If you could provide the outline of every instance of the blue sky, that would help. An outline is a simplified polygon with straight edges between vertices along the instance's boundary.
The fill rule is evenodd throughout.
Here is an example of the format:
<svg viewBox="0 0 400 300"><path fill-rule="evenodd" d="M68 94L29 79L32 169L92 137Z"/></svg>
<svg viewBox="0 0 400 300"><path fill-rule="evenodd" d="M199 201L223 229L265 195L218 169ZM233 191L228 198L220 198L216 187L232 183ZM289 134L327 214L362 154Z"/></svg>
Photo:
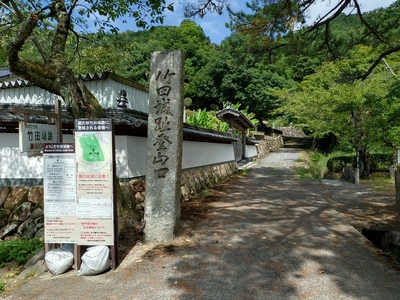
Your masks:
<svg viewBox="0 0 400 300"><path fill-rule="evenodd" d="M226 8L221 16L216 13L209 13L203 18L197 17L193 19L203 30L213 43L220 44L222 40L231 34L230 30L224 25L229 22L229 16ZM169 0L166 2L174 3L174 12L167 11L163 26L164 25L179 26L184 19L183 4L181 3L194 2L198 0ZM306 25L311 25L319 16L323 16L331 10L340 0L317 0L317 3L311 6L309 12L310 18ZM367 12L382 7L386 7L395 2L397 0L358 0L359 3L363 12ZM250 12L245 5L246 1L236 0L228 0L230 6L233 11L241 11ZM136 27L128 23L124 24L120 20L115 23L120 30L121 31L128 30L137 31ZM350 8L345 11L347 13L351 13L352 9Z"/></svg>
<svg viewBox="0 0 400 300"><path fill-rule="evenodd" d="M206 35L210 38L211 42L218 44L231 33L229 29L225 27L225 23L229 23L229 16L226 9L221 16L215 13L206 15L203 19L197 17L193 20L202 27ZM168 12L163 25L179 26L183 19L184 21L182 0L173 0L175 9L175 12ZM311 7L310 14L311 20L310 18L309 25L320 15L321 16L337 4L338 0L325 0L319 2ZM381 7L386 7L396 1L394 0L359 0L362 10L366 12ZM246 1L234 0L230 0L229 3L233 11L238 11L247 9L245 5Z"/></svg>

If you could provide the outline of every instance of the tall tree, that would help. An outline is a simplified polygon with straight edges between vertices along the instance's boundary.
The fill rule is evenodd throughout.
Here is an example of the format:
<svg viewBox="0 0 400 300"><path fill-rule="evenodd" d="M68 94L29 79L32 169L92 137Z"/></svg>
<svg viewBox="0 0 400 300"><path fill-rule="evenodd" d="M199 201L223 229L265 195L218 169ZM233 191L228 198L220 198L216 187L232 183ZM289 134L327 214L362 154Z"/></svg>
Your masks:
<svg viewBox="0 0 400 300"><path fill-rule="evenodd" d="M84 1L74 0L55 0L51 1L31 0L10 0L0 2L0 33L2 37L2 41L6 46L9 66L12 72L28 80L34 84L63 98L71 115L75 118L87 117L94 118L103 116L102 109L95 98L75 75L70 67L67 59L66 50L70 35L75 36L75 47L77 51L82 37L78 29L87 28L93 23L101 32L119 30L112 24L116 19L125 16L133 18L137 26L146 27L148 23L162 21L162 14L165 9L172 9L171 5L166 5L166 0L146 0L106 1L88 0ZM23 50L31 42L40 56L35 60L30 57L24 57ZM46 30L49 35L46 41L39 41L39 30Z"/></svg>
<svg viewBox="0 0 400 300"><path fill-rule="evenodd" d="M400 0L393 3L385 13L385 17L381 17L377 21L376 14L364 15L358 0L339 0L332 4L332 8L327 14L323 15L311 26L301 31L298 30L298 26L305 23L310 6L322 0L253 0L245 4L253 13L236 12L230 11L232 19L230 25L231 29L239 33L250 35L255 43L260 46L257 51L271 52L289 44L293 47L290 43L295 32L302 32L306 39L308 44L310 44L310 39L318 39L323 42L318 46L321 50L329 52L333 58L337 58L337 52L338 46L343 47L343 37L333 36L332 31L334 28L333 23L348 8L352 8L352 11L357 15L364 30L359 30L358 34L363 33L363 37L358 40L360 42L365 39L373 39L381 45L381 50L371 63L369 68L364 73L359 75L360 79L365 79L380 62L382 58L400 50L400 43L398 42L397 33L400 4ZM345 43L351 48L355 44ZM349 35L345 39L349 40Z"/></svg>
<svg viewBox="0 0 400 300"><path fill-rule="evenodd" d="M284 90L280 94L284 99L283 105L278 109L282 113L287 114L299 124L307 127L317 138L332 132L340 141L350 144L357 155L360 168L360 176L368 176L368 154L370 150L395 141L387 134L398 132L398 128L394 122L398 117L399 108L398 97L398 80L387 70L383 64L375 70L374 74L365 80L354 80L353 73L363 73L368 67L368 62L376 55L376 51L371 47L360 46L356 50L352 51L349 59L336 62L330 62L325 64L314 74L308 76L300 83L290 89ZM394 66L397 73L400 66L397 62ZM390 128L396 128L397 131L391 131Z"/></svg>

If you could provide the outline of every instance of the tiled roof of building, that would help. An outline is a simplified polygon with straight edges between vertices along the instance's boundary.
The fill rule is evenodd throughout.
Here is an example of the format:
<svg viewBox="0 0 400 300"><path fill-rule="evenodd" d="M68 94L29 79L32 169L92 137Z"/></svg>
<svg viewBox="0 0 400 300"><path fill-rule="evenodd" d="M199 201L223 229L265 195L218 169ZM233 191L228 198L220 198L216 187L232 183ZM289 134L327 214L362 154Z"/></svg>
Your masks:
<svg viewBox="0 0 400 300"><path fill-rule="evenodd" d="M251 128L255 128L254 124L245 116L242 112L232 108L233 107L228 107L222 110L221 110L216 113L217 118L227 122L227 123L232 122L235 128L240 128L241 130L245 130Z"/></svg>
<svg viewBox="0 0 400 300"><path fill-rule="evenodd" d="M116 127L116 134L123 135L147 136L148 115L144 113L129 109L112 107L103 109L104 112L107 118L112 118ZM0 132L18 132L18 122L24 121L24 113L14 113L12 107L15 106L49 112L54 112L54 106L48 105L24 105L0 104ZM184 134L184 139L195 141L203 141L229 143L237 140L237 138L228 134L199 127L184 124L183 132ZM63 106L62 110L63 128L63 133L72 132L74 128L74 123L73 119L69 114L67 110ZM28 122L47 123L47 117L38 115L29 115L27 121Z"/></svg>
<svg viewBox="0 0 400 300"><path fill-rule="evenodd" d="M8 68L0 68L0 78L6 77L10 77L9 76L14 74L11 72L10 71Z"/></svg>
<svg viewBox="0 0 400 300"><path fill-rule="evenodd" d="M105 72L101 73L87 74L82 74L78 76L83 81L96 81L109 79L113 79L113 80L144 91L148 91L148 87L128 79L122 77L117 75L110 72ZM0 68L0 89L15 88L23 87L32 86L33 84L26 80L20 80L4 81L5 78L13 75L8 69L4 68Z"/></svg>

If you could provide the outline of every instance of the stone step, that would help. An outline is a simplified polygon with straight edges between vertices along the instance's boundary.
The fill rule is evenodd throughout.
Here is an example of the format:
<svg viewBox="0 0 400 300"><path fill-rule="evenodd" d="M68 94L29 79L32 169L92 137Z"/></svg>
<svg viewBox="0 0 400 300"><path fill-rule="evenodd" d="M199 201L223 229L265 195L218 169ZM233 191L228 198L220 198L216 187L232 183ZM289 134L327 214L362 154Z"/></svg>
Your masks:
<svg viewBox="0 0 400 300"><path fill-rule="evenodd" d="M286 148L299 148L303 149L307 148L311 148L313 143L313 139L308 137L293 137L283 136L284 146Z"/></svg>

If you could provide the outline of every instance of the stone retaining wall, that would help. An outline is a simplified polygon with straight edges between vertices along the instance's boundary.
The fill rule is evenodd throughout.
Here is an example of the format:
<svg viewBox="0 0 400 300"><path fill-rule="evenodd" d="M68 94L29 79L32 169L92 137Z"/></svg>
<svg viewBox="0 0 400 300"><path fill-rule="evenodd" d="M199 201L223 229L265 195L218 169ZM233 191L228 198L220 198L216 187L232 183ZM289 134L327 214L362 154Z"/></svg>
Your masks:
<svg viewBox="0 0 400 300"><path fill-rule="evenodd" d="M37 237L42 238L44 234L43 190L43 186L36 186L34 187L6 187L0 188L0 240L7 240L17 239L21 237L30 238ZM218 182L228 178L237 172L238 168L236 162L219 165L209 166L183 171L181 190L182 200L187 200L198 194L202 191L214 185ZM123 217L127 211L129 216L135 215L138 218L132 222L139 223L143 216L145 193L145 180L138 179L127 182L121 182L120 186L124 197L124 203L118 203L118 214ZM118 224L123 231L125 224Z"/></svg>
<svg viewBox="0 0 400 300"><path fill-rule="evenodd" d="M266 155L271 152L278 150L280 148L284 145L283 139L281 135L274 135L272 136L264 136L264 140L259 140L258 143L257 148L258 158L260 158Z"/></svg>
<svg viewBox="0 0 400 300"><path fill-rule="evenodd" d="M13 188L7 187L0 188L0 240L7 240L16 239L22 237L28 238L37 237L43 237L44 229L43 195L43 187L39 186L33 187L17 187Z"/></svg>
<svg viewBox="0 0 400 300"><path fill-rule="evenodd" d="M346 166L343 168L342 175L343 179L354 184L356 181L356 180L355 176L356 172L354 167Z"/></svg>
<svg viewBox="0 0 400 300"><path fill-rule="evenodd" d="M283 135L283 136L294 137L305 137L307 136L303 131L301 128L298 128L291 126L287 127L278 127L277 129L281 131Z"/></svg>

